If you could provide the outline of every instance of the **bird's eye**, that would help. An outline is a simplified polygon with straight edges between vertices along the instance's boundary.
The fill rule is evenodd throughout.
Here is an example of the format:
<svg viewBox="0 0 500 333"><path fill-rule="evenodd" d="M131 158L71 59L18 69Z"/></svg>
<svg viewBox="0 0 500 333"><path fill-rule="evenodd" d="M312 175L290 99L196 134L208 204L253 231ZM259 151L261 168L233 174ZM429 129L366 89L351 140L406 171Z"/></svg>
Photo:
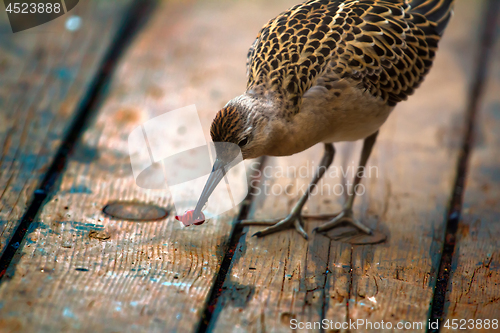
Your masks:
<svg viewBox="0 0 500 333"><path fill-rule="evenodd" d="M239 147L241 147L245 146L248 142L248 138L246 137L242 139L238 144Z"/></svg>

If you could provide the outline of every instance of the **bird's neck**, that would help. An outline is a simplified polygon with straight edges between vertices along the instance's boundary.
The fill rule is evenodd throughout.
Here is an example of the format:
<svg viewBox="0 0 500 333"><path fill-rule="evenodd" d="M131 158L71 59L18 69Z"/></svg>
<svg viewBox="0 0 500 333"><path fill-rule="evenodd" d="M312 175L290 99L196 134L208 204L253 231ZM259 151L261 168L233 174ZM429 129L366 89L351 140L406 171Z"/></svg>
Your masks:
<svg viewBox="0 0 500 333"><path fill-rule="evenodd" d="M246 93L232 100L232 103L237 103L240 109L244 109L247 119L247 126L251 126L252 123L261 122L265 124L263 132L258 134L258 140L262 140L263 154L271 156L285 156L294 154L304 150L310 147L318 142L318 138L309 119L302 119L304 115L299 114L293 115L282 100L276 96Z"/></svg>
<svg viewBox="0 0 500 333"><path fill-rule="evenodd" d="M314 128L313 124L309 124L308 119L301 119L299 114L289 118L277 117L270 121L269 127L270 131L269 138L272 143L268 147L266 155L275 156L287 156L295 154L307 149L320 141Z"/></svg>

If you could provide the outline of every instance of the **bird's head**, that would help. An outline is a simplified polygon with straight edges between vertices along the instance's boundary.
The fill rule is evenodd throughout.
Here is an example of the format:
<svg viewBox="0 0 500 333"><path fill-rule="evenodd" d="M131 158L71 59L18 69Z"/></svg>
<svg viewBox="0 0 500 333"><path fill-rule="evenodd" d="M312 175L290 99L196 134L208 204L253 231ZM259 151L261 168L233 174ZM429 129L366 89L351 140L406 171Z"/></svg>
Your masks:
<svg viewBox="0 0 500 333"><path fill-rule="evenodd" d="M241 150L243 159L256 158L265 154L266 148L273 142L268 123L268 117L266 111L267 106L263 103L254 100L253 98L243 95L232 100L223 108L218 112L212 123L210 133L215 146L216 156L212 171L200 197L194 212L195 218L200 215L201 210L214 190L222 179L227 171L236 164L235 159Z"/></svg>
<svg viewBox="0 0 500 333"><path fill-rule="evenodd" d="M237 145L241 151L243 159L255 158L262 155L262 147L265 143L259 134L263 134L265 130L266 119L259 113L253 110L247 109L240 105L234 105L228 104L218 112L212 123L210 132L213 142L218 143L229 143Z"/></svg>

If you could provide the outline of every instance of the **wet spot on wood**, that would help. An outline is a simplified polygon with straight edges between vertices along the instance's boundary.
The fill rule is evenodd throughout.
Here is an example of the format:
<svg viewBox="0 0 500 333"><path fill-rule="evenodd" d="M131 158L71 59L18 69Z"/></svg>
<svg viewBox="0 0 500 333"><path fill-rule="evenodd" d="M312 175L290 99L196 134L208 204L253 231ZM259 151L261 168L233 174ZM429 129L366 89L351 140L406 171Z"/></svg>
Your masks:
<svg viewBox="0 0 500 333"><path fill-rule="evenodd" d="M135 221L155 221L163 219L168 216L168 212L166 209L159 207L155 205L138 202L117 201L115 202L111 202L106 205L103 210L104 213L109 216L116 219L121 219Z"/></svg>

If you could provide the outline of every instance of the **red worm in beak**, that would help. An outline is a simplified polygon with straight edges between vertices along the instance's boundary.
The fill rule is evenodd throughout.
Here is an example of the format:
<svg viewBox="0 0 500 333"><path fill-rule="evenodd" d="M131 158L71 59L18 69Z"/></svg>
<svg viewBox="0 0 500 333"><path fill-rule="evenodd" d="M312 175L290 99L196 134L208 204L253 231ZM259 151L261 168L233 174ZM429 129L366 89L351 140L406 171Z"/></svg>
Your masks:
<svg viewBox="0 0 500 333"><path fill-rule="evenodd" d="M200 225L204 223L205 221L205 217L203 213L204 212L200 212L200 216L196 219L195 219L193 214L194 210L188 210L190 211L186 211L183 215L174 217L178 220L182 222L186 227L194 224L195 225Z"/></svg>

